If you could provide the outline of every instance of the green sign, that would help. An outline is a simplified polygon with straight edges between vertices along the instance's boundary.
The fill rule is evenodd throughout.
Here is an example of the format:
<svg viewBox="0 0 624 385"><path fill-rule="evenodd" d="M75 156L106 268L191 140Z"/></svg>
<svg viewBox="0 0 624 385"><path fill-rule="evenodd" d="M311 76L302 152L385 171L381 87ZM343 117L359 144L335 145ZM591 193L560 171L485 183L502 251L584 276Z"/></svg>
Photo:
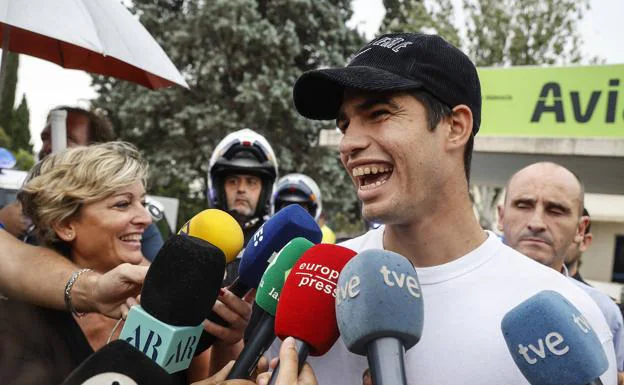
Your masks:
<svg viewBox="0 0 624 385"><path fill-rule="evenodd" d="M483 102L481 127L478 135L549 137L616 137L624 138L624 65L603 65L599 66L479 68Z"/></svg>

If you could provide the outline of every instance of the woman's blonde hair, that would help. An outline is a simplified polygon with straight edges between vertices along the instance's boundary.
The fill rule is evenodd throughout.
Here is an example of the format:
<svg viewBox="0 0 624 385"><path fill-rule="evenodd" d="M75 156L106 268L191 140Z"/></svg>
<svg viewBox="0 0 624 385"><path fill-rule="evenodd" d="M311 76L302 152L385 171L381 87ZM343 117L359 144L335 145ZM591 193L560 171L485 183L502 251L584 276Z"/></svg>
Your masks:
<svg viewBox="0 0 624 385"><path fill-rule="evenodd" d="M136 148L131 143L116 141L84 147L69 148L59 153L50 155L33 167L17 197L22 204L24 212L33 222L38 240L47 246L61 246L62 241L58 238L52 226L56 223L61 223L78 213L83 204L101 200L140 180L145 186L148 166Z"/></svg>

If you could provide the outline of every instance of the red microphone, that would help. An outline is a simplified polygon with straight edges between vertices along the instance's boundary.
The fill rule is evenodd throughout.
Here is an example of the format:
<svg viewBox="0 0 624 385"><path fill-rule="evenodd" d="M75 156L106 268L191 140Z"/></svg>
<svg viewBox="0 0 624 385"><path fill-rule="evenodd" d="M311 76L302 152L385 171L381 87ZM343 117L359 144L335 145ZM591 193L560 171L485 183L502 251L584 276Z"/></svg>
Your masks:
<svg viewBox="0 0 624 385"><path fill-rule="evenodd" d="M308 355L317 356L325 354L333 345L339 337L335 308L336 289L339 274L347 262L356 255L354 251L344 247L331 244L319 244L306 251L294 266L287 277L278 302L275 321L275 334L282 340L289 336L294 337L296 342L300 370ZM279 368L279 363L272 375L270 385L274 385L278 376Z"/></svg>

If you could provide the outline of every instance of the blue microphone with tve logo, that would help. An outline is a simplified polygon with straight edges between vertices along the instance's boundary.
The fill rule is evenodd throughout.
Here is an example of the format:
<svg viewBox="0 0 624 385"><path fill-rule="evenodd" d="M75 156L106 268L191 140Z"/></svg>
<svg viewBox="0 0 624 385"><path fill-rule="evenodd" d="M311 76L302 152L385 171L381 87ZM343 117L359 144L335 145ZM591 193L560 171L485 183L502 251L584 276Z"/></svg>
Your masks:
<svg viewBox="0 0 624 385"><path fill-rule="evenodd" d="M603 348L597 336L583 315L566 299L556 291L545 290L529 298L508 312L501 321L501 328L510 353L518 367L531 385L597 385L602 383L599 378L608 368L609 364Z"/></svg>
<svg viewBox="0 0 624 385"><path fill-rule="evenodd" d="M182 234L173 236L167 240L150 267L146 276L141 294L141 306L132 307L119 337L152 359L170 374L187 368L193 357L198 341L203 329L202 323L216 301L225 268L225 256L220 249L201 239Z"/></svg>
<svg viewBox="0 0 624 385"><path fill-rule="evenodd" d="M422 294L415 270L407 258L389 251L372 249L361 252L348 262L340 274L336 291L336 315L341 336L347 348L355 354L367 356L374 385L407 385L404 363L404 353L420 340L423 328L424 311Z"/></svg>

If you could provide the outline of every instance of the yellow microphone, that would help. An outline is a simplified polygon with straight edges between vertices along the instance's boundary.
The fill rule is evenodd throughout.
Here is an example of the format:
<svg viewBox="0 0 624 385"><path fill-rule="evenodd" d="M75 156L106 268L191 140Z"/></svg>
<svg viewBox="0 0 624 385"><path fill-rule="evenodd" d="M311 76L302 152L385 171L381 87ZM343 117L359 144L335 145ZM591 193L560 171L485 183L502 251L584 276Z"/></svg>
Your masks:
<svg viewBox="0 0 624 385"><path fill-rule="evenodd" d="M221 210L215 209L206 209L197 214L182 226L177 234L186 234L206 241L223 251L226 260L226 264L234 260L243 248L244 242L244 237L242 229L236 220L229 214ZM204 330L196 346L195 355L200 354L210 347L216 340L215 336L208 333ZM212 311L206 318L223 326L227 326L228 323Z"/></svg>
<svg viewBox="0 0 624 385"><path fill-rule="evenodd" d="M186 234L206 241L223 251L227 262L233 261L243 248L244 240L243 232L237 221L229 214L221 210L215 209L206 209L197 214L183 225L177 234Z"/></svg>

